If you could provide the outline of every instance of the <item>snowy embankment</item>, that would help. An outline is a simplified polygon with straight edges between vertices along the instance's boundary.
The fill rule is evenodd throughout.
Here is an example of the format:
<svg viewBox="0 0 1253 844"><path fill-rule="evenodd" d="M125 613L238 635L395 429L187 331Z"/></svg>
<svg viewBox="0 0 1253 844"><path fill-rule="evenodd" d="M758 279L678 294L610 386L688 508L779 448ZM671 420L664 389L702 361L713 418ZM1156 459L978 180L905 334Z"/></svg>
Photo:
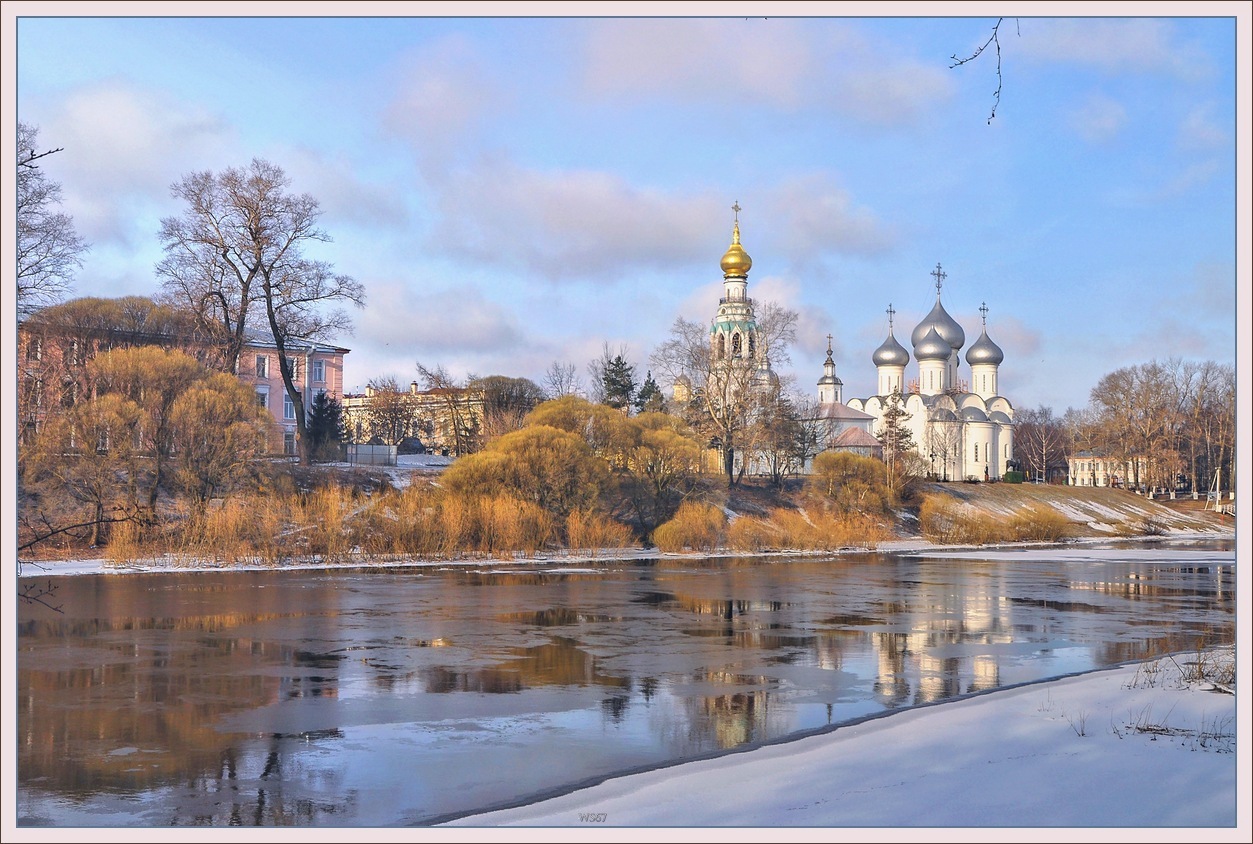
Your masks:
<svg viewBox="0 0 1253 844"><path fill-rule="evenodd" d="M799 740L613 779L541 802L460 819L449 825L479 827L509 826L578 827L584 836L595 827L948 827L993 828L1026 827L1205 827L1208 841L1247 840L1248 805L1239 805L1238 795L1248 794L1248 782L1237 784L1236 698L1209 679L1197 679L1198 655L1179 655L1053 681L999 690L956 701L905 710ZM1200 663L1216 679L1235 656L1232 649L1201 655ZM1240 747L1247 761L1247 739Z"/></svg>

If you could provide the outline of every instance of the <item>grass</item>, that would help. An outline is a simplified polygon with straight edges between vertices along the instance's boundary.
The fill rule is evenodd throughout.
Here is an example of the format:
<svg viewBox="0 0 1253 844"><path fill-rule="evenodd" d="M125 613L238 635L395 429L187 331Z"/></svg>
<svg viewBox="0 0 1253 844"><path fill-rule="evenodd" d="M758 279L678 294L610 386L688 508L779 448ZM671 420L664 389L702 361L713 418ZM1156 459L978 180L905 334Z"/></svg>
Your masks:
<svg viewBox="0 0 1253 844"><path fill-rule="evenodd" d="M931 541L943 544L982 544L1031 541L1057 542L1072 537L1071 521L1054 509L1037 503L1027 503L1011 516L998 518L964 502L930 494L924 499L919 512L920 529L924 537Z"/></svg>

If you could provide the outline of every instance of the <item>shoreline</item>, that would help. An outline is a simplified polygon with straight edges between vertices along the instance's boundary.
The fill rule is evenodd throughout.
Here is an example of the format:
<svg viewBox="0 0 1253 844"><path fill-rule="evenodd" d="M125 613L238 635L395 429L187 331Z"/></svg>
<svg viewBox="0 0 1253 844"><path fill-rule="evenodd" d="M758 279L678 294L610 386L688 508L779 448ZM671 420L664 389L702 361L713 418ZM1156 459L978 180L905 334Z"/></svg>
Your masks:
<svg viewBox="0 0 1253 844"><path fill-rule="evenodd" d="M113 562L103 557L68 558L45 560L18 560L18 579L88 575L199 572L380 570L418 568L504 567L582 564L597 565L646 559L683 560L688 559L834 557L864 554L920 554L949 556L966 552L981 554L1011 550L1052 549L1122 542L1151 546L1159 543L1212 540L1235 540L1234 525L1230 530L1175 532L1151 536L1105 537L1085 537L1056 542L995 543L984 545L943 545L919 538L889 541L870 548L848 547L823 551L787 550L754 552L727 550L688 552L663 552L645 548L556 551L525 556L505 557L460 557L444 559L402 559L364 558L341 561L305 560L281 564L213 561L188 555L188 560L152 557L123 563Z"/></svg>

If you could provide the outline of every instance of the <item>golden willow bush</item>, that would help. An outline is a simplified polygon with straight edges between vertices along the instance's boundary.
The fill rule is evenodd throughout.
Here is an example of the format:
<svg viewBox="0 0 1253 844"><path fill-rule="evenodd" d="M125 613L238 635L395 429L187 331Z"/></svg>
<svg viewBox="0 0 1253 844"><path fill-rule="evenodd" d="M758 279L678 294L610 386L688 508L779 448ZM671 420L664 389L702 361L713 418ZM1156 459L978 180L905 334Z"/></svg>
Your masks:
<svg viewBox="0 0 1253 844"><path fill-rule="evenodd" d="M743 516L731 521L727 531L727 546L733 549L748 552L771 551L832 551L851 547L873 549L878 543L891 538L891 533L879 518L869 514L860 513L820 512L812 514L789 509L777 508L771 510L765 518Z"/></svg>
<svg viewBox="0 0 1253 844"><path fill-rule="evenodd" d="M686 501L679 507L674 517L656 528L652 535L653 542L661 552L704 551L714 551L722 546L727 523L726 515L719 507L695 501Z"/></svg>
<svg viewBox="0 0 1253 844"><path fill-rule="evenodd" d="M1071 536L1071 524L1062 514L1051 508L1032 505L1009 517L998 517L965 504L948 500L938 496L928 496L921 506L919 515L921 532L930 541L945 544L983 544L1022 541L1059 541Z"/></svg>

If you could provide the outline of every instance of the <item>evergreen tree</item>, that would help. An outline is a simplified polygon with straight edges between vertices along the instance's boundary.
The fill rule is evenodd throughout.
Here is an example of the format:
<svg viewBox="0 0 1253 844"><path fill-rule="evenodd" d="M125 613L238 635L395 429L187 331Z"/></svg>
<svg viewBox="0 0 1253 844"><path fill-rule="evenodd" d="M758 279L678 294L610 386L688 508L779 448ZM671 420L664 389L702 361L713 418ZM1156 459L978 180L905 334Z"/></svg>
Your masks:
<svg viewBox="0 0 1253 844"><path fill-rule="evenodd" d="M319 391L313 401L310 411L308 427L311 453L316 459L327 460L338 456L338 446L346 438L343 420L342 406L339 401L324 391Z"/></svg>
<svg viewBox="0 0 1253 844"><path fill-rule="evenodd" d="M903 407L900 391L896 391L889 395L883 414L882 422L875 435L883 446L885 462L891 463L902 454L915 450L912 432L905 423L912 417Z"/></svg>
<svg viewBox="0 0 1253 844"><path fill-rule="evenodd" d="M643 383L638 390L635 401L636 410L640 413L649 412L660 412L664 410L664 396L658 385L651 375L651 370L649 370Z"/></svg>
<svg viewBox="0 0 1253 844"><path fill-rule="evenodd" d="M591 363L589 369L594 385L594 391L599 402L619 410L629 410L634 402L637 387L635 368L625 357L625 346L612 356L606 343L602 355Z"/></svg>

